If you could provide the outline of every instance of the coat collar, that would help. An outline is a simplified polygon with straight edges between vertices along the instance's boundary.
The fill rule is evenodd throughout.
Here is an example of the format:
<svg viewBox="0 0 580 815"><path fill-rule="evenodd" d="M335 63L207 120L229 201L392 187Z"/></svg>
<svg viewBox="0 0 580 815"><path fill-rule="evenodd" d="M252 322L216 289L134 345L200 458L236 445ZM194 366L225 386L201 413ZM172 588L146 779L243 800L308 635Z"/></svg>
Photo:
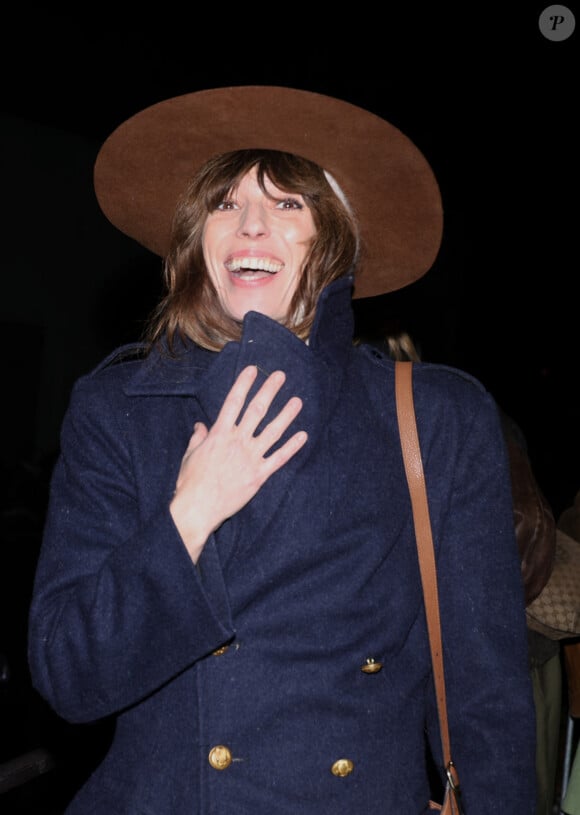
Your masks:
<svg viewBox="0 0 580 815"><path fill-rule="evenodd" d="M283 368L300 360L306 361L314 356L319 362L332 367L343 367L346 355L351 347L354 330L354 318L352 308L352 275L332 282L321 294L308 345L274 320L256 312L249 312L244 319L242 338L239 342L229 342L220 353L205 350L188 341L175 356L170 356L162 345L155 347L125 384L125 391L128 396L166 395L171 396L199 396L201 392L211 391L220 405L235 377L246 364L257 364L262 368L265 357L272 369Z"/></svg>

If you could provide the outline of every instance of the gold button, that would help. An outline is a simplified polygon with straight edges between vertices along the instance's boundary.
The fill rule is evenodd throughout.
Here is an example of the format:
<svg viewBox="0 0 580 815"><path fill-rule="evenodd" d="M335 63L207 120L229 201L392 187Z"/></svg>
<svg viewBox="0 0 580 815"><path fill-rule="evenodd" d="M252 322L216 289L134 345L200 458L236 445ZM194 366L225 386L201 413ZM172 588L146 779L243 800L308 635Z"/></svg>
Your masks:
<svg viewBox="0 0 580 815"><path fill-rule="evenodd" d="M212 652L212 655L217 656L222 655L229 649L229 645L225 645L223 646L218 648Z"/></svg>
<svg viewBox="0 0 580 815"><path fill-rule="evenodd" d="M348 759L340 759L335 761L331 768L332 774L338 777L345 777L349 775L354 769L354 765L352 761Z"/></svg>
<svg viewBox="0 0 580 815"><path fill-rule="evenodd" d="M372 674L377 673L381 670L383 666L382 662L378 662L373 658L369 656L366 661L361 667L361 671L368 674Z"/></svg>
<svg viewBox="0 0 580 815"><path fill-rule="evenodd" d="M217 770L224 770L228 768L232 761L232 755L230 750L226 747L222 745L217 745L211 749L208 758L210 765Z"/></svg>

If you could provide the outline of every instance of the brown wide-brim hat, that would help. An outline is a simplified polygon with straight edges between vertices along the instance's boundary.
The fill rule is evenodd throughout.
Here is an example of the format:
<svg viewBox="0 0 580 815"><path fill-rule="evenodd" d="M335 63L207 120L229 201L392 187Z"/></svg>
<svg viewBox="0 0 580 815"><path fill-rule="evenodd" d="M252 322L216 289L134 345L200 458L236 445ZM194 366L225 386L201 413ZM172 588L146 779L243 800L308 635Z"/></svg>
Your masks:
<svg viewBox="0 0 580 815"><path fill-rule="evenodd" d="M189 180L205 161L216 154L244 148L264 148L291 152L316 162L334 177L345 194L360 224L362 254L355 280L354 297L369 297L398 289L420 278L433 264L441 243L443 220L441 197L437 181L425 157L409 138L383 118L350 103L318 93L276 86L235 86L200 91L171 98L148 107L121 124L102 145L94 168L95 193L105 216L120 230L162 258L167 254L174 209Z"/></svg>

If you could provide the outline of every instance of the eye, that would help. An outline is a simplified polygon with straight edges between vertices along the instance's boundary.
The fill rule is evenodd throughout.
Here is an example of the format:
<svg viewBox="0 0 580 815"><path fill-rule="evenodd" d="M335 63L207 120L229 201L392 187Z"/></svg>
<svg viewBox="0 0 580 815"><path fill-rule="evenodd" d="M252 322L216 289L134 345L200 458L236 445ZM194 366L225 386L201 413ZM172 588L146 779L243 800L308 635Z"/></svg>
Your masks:
<svg viewBox="0 0 580 815"><path fill-rule="evenodd" d="M230 211L236 208L236 202L231 199L226 199L216 205L215 209L221 211Z"/></svg>
<svg viewBox="0 0 580 815"><path fill-rule="evenodd" d="M303 203L297 199L289 197L278 201L276 204L276 209L289 210L302 210L304 207Z"/></svg>

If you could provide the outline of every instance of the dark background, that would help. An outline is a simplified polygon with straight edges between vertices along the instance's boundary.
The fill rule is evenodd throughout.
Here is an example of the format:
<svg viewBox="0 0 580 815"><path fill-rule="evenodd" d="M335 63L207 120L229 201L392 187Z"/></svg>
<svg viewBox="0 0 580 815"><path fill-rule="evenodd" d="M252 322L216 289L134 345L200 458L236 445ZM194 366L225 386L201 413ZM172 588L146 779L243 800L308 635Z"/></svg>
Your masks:
<svg viewBox="0 0 580 815"><path fill-rule="evenodd" d="M100 213L92 191L92 166L100 144L120 122L144 107L171 96L220 85L282 84L337 96L383 116L411 137L429 160L440 183L445 213L444 239L438 259L425 277L403 291L356 304L360 328L374 333L395 319L413 332L426 359L455 365L477 375L524 430L537 476L557 515L569 504L580 487L578 422L577 191L577 75L578 31L561 43L545 39L537 24L545 5L529 2L516 11L492 6L423 9L416 5L330 9L323 21L311 21L304 6L190 11L169 6L116 18L119 12L99 6L66 12L31 5L5 12L1 35L0 64L2 80L0 113L3 263L0 321L3 343L2 506L0 648L8 664L2 690L14 715L3 729L0 761L54 738L75 744L79 730L54 721L28 687L25 660L25 619L44 511L48 475L58 449L58 431L72 383L118 343L136 339L161 290L160 261L114 229Z"/></svg>

